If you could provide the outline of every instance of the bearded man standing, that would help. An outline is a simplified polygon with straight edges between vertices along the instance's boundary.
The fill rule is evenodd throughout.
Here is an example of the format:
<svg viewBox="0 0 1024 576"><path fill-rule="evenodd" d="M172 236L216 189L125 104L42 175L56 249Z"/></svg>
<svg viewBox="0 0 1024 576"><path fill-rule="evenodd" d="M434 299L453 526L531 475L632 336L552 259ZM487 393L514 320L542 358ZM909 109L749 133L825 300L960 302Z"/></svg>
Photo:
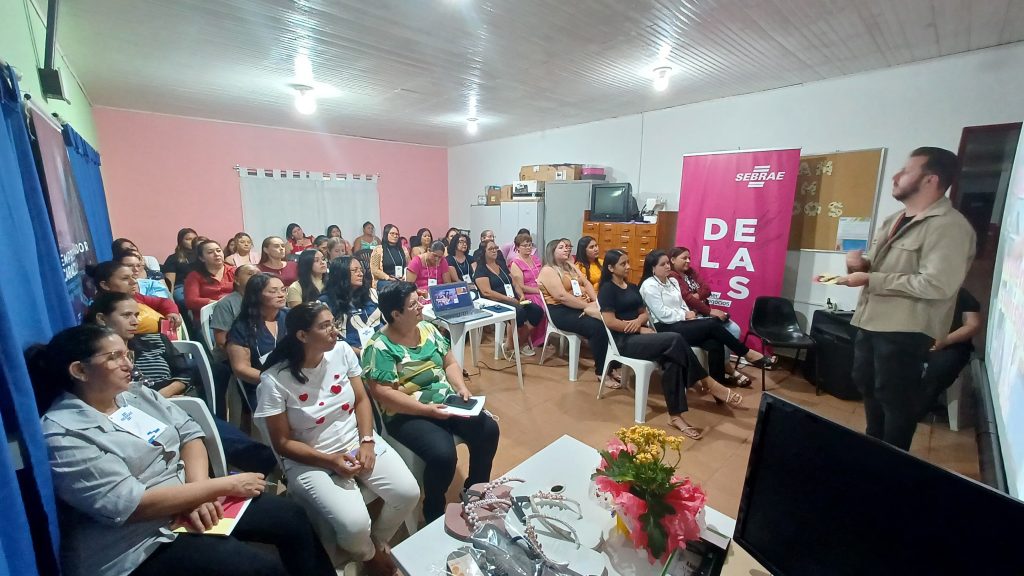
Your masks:
<svg viewBox="0 0 1024 576"><path fill-rule="evenodd" d="M953 206L945 194L956 175L958 163L955 153L940 148L923 147L913 150L902 169L893 177L893 197L904 205L904 209L886 218L877 228L868 255L853 250L846 257L849 274L838 279L837 284L862 288L852 323L858 330L854 346L853 378L863 395L867 425L866 433L904 450L909 450L923 404L930 401L922 379L930 348L948 333L958 293L975 254L975 234L970 224Z"/></svg>

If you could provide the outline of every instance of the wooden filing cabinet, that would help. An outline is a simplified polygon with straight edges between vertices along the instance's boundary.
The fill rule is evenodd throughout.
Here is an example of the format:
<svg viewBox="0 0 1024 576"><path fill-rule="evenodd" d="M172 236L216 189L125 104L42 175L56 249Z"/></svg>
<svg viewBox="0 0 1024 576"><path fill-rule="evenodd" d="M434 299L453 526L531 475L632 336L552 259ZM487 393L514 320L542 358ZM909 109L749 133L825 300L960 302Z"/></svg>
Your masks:
<svg viewBox="0 0 1024 576"><path fill-rule="evenodd" d="M631 268L630 281L638 285L642 275L644 257L652 251L659 249L668 251L674 246L678 213L674 211L660 211L657 223L635 223L597 222L589 221L589 212L585 217L583 224L582 235L594 237L597 241L602 254L612 249L622 249L629 257Z"/></svg>

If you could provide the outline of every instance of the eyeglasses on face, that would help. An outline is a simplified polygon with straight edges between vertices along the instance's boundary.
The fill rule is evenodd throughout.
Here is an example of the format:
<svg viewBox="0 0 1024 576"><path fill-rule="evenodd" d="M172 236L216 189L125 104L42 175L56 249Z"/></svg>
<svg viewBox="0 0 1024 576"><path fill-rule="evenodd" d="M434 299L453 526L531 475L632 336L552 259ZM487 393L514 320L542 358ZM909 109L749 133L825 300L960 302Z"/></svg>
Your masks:
<svg viewBox="0 0 1024 576"><path fill-rule="evenodd" d="M129 366L133 365L134 355L128 349L121 349L94 355L87 358L89 360L100 358L106 366L112 368L117 366L120 364L125 363Z"/></svg>

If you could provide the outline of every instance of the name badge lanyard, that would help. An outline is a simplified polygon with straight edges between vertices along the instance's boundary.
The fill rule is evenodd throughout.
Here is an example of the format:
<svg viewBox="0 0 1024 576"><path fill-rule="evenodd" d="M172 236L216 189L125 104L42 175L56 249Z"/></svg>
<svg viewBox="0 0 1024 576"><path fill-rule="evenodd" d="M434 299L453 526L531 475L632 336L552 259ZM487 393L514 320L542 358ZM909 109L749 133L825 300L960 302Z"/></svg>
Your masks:
<svg viewBox="0 0 1024 576"><path fill-rule="evenodd" d="M391 250L391 245L385 245L385 251L387 252L388 256L392 263L392 267L398 266L397 262ZM405 262L404 253L401 258L403 263L402 265L404 269Z"/></svg>
<svg viewBox="0 0 1024 576"><path fill-rule="evenodd" d="M499 266L499 277L508 288L507 292L512 292L506 295L512 298L516 298L513 284L509 275Z"/></svg>

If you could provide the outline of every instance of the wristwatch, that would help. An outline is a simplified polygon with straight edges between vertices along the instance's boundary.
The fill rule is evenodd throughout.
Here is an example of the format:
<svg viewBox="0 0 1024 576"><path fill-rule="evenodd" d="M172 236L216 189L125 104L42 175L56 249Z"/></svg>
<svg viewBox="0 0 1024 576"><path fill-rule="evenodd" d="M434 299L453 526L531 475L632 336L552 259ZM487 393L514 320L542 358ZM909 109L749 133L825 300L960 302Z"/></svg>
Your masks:
<svg viewBox="0 0 1024 576"><path fill-rule="evenodd" d="M361 443L375 443L374 437L370 435L365 436L361 437L360 442Z"/></svg>

